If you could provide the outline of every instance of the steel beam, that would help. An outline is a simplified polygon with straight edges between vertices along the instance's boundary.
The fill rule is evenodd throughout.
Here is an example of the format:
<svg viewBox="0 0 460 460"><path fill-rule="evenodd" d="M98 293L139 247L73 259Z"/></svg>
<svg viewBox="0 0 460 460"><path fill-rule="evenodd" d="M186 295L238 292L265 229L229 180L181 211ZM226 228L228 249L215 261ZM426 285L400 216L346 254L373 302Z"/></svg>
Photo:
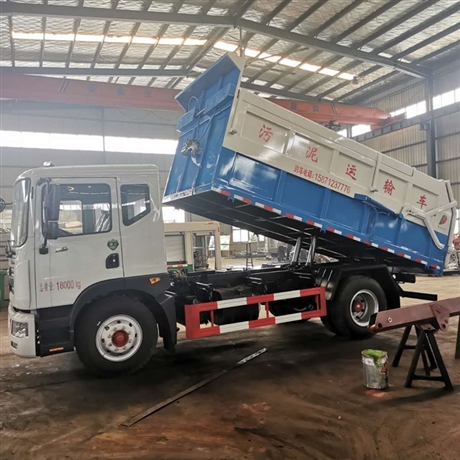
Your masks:
<svg viewBox="0 0 460 460"><path fill-rule="evenodd" d="M188 76L188 71L180 69L139 69L95 68L79 68L35 67L10 67L0 66L0 73L6 75L31 75L76 76L89 76L124 77L183 77Z"/></svg>
<svg viewBox="0 0 460 460"><path fill-rule="evenodd" d="M297 27L309 17L326 4L330 0L316 0L318 1L309 8L302 14L292 22L291 22L286 26L285 30L291 31ZM276 37L271 40L263 45L260 51L261 54L268 51L271 47L279 41ZM299 49L301 45L297 45L297 46L290 49L289 53L293 53L292 49ZM270 67L273 67L277 65L277 63L273 63ZM288 55L288 53L285 54Z"/></svg>
<svg viewBox="0 0 460 460"><path fill-rule="evenodd" d="M73 29L72 32L74 36L74 40L70 43L68 51L65 65L69 68L74 48L76 43L75 38L81 23L81 19L74 19ZM84 0L78 0L78 6L81 7L83 6Z"/></svg>
<svg viewBox="0 0 460 460"><path fill-rule="evenodd" d="M419 33L438 23L447 19L454 15L460 11L460 3L455 3L450 7L426 20L421 22L416 26L409 29L405 32L388 41L386 41L384 45L386 49L389 49L405 40L409 39L413 37ZM416 14L412 12L412 16Z"/></svg>
<svg viewBox="0 0 460 460"><path fill-rule="evenodd" d="M15 47L14 40L12 34L13 26L12 22L12 18L11 15L8 19L9 38L11 54L11 59L12 65L14 68L15 64Z"/></svg>
<svg viewBox="0 0 460 460"><path fill-rule="evenodd" d="M272 20L286 7L293 1L291 0L282 0L271 12L262 19L261 23L268 25L269 25ZM245 48L248 43L255 34L255 33L251 32L247 32L244 37L242 43L239 45Z"/></svg>
<svg viewBox="0 0 460 460"><path fill-rule="evenodd" d="M354 58L363 62L367 62L397 69L401 72L420 78L424 78L429 76L425 69L421 69L414 65L401 62L395 62L390 59L383 57L373 53L368 53L358 50L338 45L294 32L290 32L270 26L266 26L255 22L244 19L237 20L237 25L247 30L264 35L270 36L278 39L306 46L311 48L329 52L341 56Z"/></svg>
<svg viewBox="0 0 460 460"><path fill-rule="evenodd" d="M400 74L397 71L393 71L357 88L344 95L334 99L334 102L344 101L343 100L356 94L361 93L365 90L379 83L386 81L395 76ZM347 86L350 82L346 81L334 87L327 91L328 94L339 90ZM374 66L367 70L369 75L380 68L378 66ZM326 95L326 91L320 96L324 97ZM357 77L361 77L364 75L360 75Z"/></svg>
<svg viewBox="0 0 460 460"><path fill-rule="evenodd" d="M214 44L220 40L227 32L227 30L219 27L215 30L213 30L208 38L208 43L201 48L194 52L188 62L184 67L186 70L192 71L196 64L213 48ZM255 0L246 0L243 4L235 6L232 10L228 12L229 14L224 17L230 18L234 22L240 17L244 15L252 6L255 2ZM174 88L180 83L181 79L178 79L168 86L170 88Z"/></svg>
<svg viewBox="0 0 460 460"><path fill-rule="evenodd" d="M361 93L363 89L367 89L383 81L389 80L392 77L399 74L396 72L392 72L361 87L348 93L341 97L337 98L334 102L347 98L347 99L355 94ZM460 41L457 41L435 51L415 61L419 63L427 61L456 48L460 48ZM437 60L436 64L437 68L441 68L450 63L460 60L460 53L454 52L449 54L439 62ZM410 78L411 77L405 77L397 82L391 81L379 90L381 91L385 91L392 88L397 84L401 84L412 80L414 84L418 84L418 81ZM351 103L355 104L368 100L369 95L364 93L361 97L353 99ZM434 70L433 77L435 78L438 76Z"/></svg>
<svg viewBox="0 0 460 460"><path fill-rule="evenodd" d="M160 68L165 68L174 58L180 50L184 45L175 46L168 56L165 61ZM206 5L201 8L200 13L206 15L211 8L213 8L217 0L210 0ZM184 42L192 35L196 28L196 26L189 26L186 30L184 34L183 33ZM172 88L178 80L176 79L172 79L167 83L167 88ZM152 78L148 85L151 86L155 80Z"/></svg>
<svg viewBox="0 0 460 460"><path fill-rule="evenodd" d="M460 7L460 5L455 5L424 21L400 35L373 50L373 54L379 54L404 41L408 38L456 13ZM415 15L420 13L430 6L434 5L439 0L431 0L420 4L414 9L412 9L383 27L378 29L370 35L354 45L353 47L357 49L361 47L400 25ZM303 91L307 93L329 82L334 77L324 77L313 85ZM334 92L335 88L339 89L349 84L347 81L321 94L320 97L324 97ZM340 70L348 71L358 66L361 62L355 61ZM323 66L330 66L339 60L336 56L326 62ZM300 82L297 79L294 85L291 85L286 89L290 89ZM399 62L398 56L393 56L392 60ZM406 49L401 55L409 54ZM414 46L420 47L420 43ZM349 30L344 33L349 34Z"/></svg>
<svg viewBox="0 0 460 460"><path fill-rule="evenodd" d="M334 98L334 102L339 102L347 99L355 95L363 92L363 91L391 78L398 75L398 72L394 71L364 85L341 96L335 99ZM460 47L460 41L453 43L448 45L439 50L437 50L430 54L414 61L416 63L421 63L448 51L455 48ZM339 90L343 87L348 86L348 82L345 82L333 88L331 92ZM373 66L372 68L368 69L366 75L370 74L379 69L379 66ZM458 59L458 55L456 54L454 59ZM447 57L447 61L451 59L451 57ZM322 97L327 93L324 93L320 96ZM364 96L365 99L368 96ZM360 98L361 101L364 98ZM353 101L354 104L357 101Z"/></svg>
<svg viewBox="0 0 460 460"><path fill-rule="evenodd" d="M427 79L425 83L425 96L427 107L427 111L430 116L429 120L425 123L426 135L426 143L427 165L427 174L435 178L437 177L437 167L436 163L437 159L436 136L436 125L433 113L433 108L434 88L433 79Z"/></svg>
<svg viewBox="0 0 460 460"><path fill-rule="evenodd" d="M19 15L57 17L67 17L85 19L97 19L107 21L120 21L171 24L202 25L213 25L226 28L239 27L251 32L268 36L278 40L283 40L346 57L351 57L364 62L368 62L397 69L401 72L420 78L429 76L421 69L414 65L400 62L395 63L388 59L373 53L369 53L334 44L298 33L287 31L237 17L200 15L172 13L162 13L112 9L81 7L73 7L50 5L27 4L11 2L7 3L1 1L0 6L2 15Z"/></svg>
<svg viewBox="0 0 460 460"><path fill-rule="evenodd" d="M134 26L130 34L131 38L130 42L126 44L125 45L122 50L115 66L115 68L118 68L122 63L124 58L129 50L130 47L132 43L133 38L136 36L142 24L142 22L137 22ZM147 13L154 0L145 0L141 10Z"/></svg>
<svg viewBox="0 0 460 460"><path fill-rule="evenodd" d="M403 57L427 46L432 43L458 31L460 28L460 22L416 44L393 56L392 60L399 60ZM348 81L330 89L320 95L322 97L332 93L348 85ZM373 66L358 76L366 76L380 69L380 66ZM361 88L358 88L336 99L336 102L344 99L356 93ZM428 59L428 57L426 57L415 60L413 64L418 65ZM380 47L379 51L387 49L386 44L384 47ZM386 77L393 76L393 73L386 76ZM380 79L375 80L377 83Z"/></svg>
<svg viewBox="0 0 460 460"><path fill-rule="evenodd" d="M322 25L315 29L311 35L315 37L324 31L333 24L366 0L356 0L348 6L332 17ZM268 83L270 86L276 83L292 73L295 73L300 66L314 58L322 52L317 50L306 57L298 67L294 68L290 68ZM260 71L248 81L253 81L261 77L265 73L275 67L278 63L272 63ZM294 45L293 47L289 48L285 54L287 56L301 49L301 45ZM294 28L289 25L286 30L291 30ZM334 39L334 44L338 41Z"/></svg>
<svg viewBox="0 0 460 460"><path fill-rule="evenodd" d="M235 25L228 16L214 16L191 14L167 13L126 10L104 8L82 7L76 7L56 5L46 5L26 3L8 2L10 3L0 2L0 14L4 16L18 15L25 16L42 16L58 18L67 18L109 21L134 22L169 24L196 25L207 25L231 28Z"/></svg>
<svg viewBox="0 0 460 460"><path fill-rule="evenodd" d="M104 38L102 42L98 43L97 47L93 56L93 58L91 64L91 68L95 67L99 59L100 54L104 45L105 38L109 31L111 26L111 21L106 21L103 30L103 36ZM111 10L115 11L118 6L119 2L119 0L111 0L111 4L112 6Z"/></svg>
<svg viewBox="0 0 460 460"><path fill-rule="evenodd" d="M304 101L309 102L318 102L318 99L313 97L308 96L297 93L270 88L263 85L259 85L252 83L245 82L241 82L241 87L255 92L261 92L289 99Z"/></svg>
<svg viewBox="0 0 460 460"><path fill-rule="evenodd" d="M384 13L388 11L388 9L397 5L402 0L397 0L388 5L386 3L361 20L351 27L347 29L343 32L333 39L333 43L338 43L345 38L358 30ZM305 78L301 78L297 79L292 83L288 85L285 89L289 90L293 88L302 82L303 83L307 80L311 79L317 73L315 73ZM306 58L305 58L304 62L309 62L316 57L321 54L321 51L316 51L316 52ZM358 48L367 42L363 40L357 44ZM279 80L269 82L270 85ZM323 64L323 68L330 64ZM307 91L302 91L305 93ZM324 81L325 79L320 80Z"/></svg>
<svg viewBox="0 0 460 460"><path fill-rule="evenodd" d="M421 115L416 116L408 119L404 119L383 127L352 138L360 143L361 142L392 133L414 126L423 125L427 124L430 120L456 114L460 112L460 102L457 103L448 105L448 106L433 110Z"/></svg>
<svg viewBox="0 0 460 460"><path fill-rule="evenodd" d="M140 86L112 84L101 82L96 82L67 79L51 78L26 75L6 74L2 76L0 88L0 98L5 99L37 101L94 106L137 108L170 110L183 112L182 108L175 99L177 91L160 88L148 88ZM6 108L0 106L1 110Z"/></svg>
<svg viewBox="0 0 460 460"><path fill-rule="evenodd" d="M416 7L409 8L407 12L393 20L387 25L377 29L370 35L365 39L367 43L371 42L376 39L380 37L391 30L399 26L410 19L424 11L428 8L434 5L440 1L438 0L427 0L419 3Z"/></svg>
<svg viewBox="0 0 460 460"><path fill-rule="evenodd" d="M169 24L165 24L160 27L158 34L158 42L155 44L150 46L141 63L137 68L142 68L151 56L158 45L161 38L166 34L168 29L170 26ZM185 2L183 0L172 5L172 10L169 12L174 14L179 12ZM157 77L152 77L146 86L152 86L156 78ZM166 60L161 64L160 69L165 69L166 65ZM188 30L194 26L190 26L186 29Z"/></svg>
<svg viewBox="0 0 460 460"><path fill-rule="evenodd" d="M110 69L102 68L67 68L45 67L38 68L30 67L0 67L0 73L5 76L16 75L28 75L79 76L131 77L196 77L198 74L194 72L190 73L182 69L174 70L162 69L118 69L114 68ZM316 98L311 97L292 92L279 90L272 88L268 88L262 85L251 84L242 82L241 87L257 92L261 92L289 99L300 100L310 102L317 102ZM132 87L129 85L122 85L125 87Z"/></svg>

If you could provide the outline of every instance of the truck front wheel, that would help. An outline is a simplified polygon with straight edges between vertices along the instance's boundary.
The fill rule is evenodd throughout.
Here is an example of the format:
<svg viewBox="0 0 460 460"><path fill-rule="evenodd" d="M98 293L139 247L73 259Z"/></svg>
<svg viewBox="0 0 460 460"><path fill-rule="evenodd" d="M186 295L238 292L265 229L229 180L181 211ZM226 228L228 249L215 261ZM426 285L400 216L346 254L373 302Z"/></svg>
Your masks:
<svg viewBox="0 0 460 460"><path fill-rule="evenodd" d="M142 368L151 358L157 343L157 326L154 316L144 304L137 300L126 296L117 296L99 300L89 305L78 319L75 328L75 344L78 355L83 364L93 373L102 376L107 376L124 373L132 373Z"/></svg>
<svg viewBox="0 0 460 460"><path fill-rule="evenodd" d="M363 338L369 336L369 322L372 315L387 308L386 296L382 288L377 281L371 278L363 276L353 276L348 278L343 279L334 297L334 301L330 302L329 313L333 325L338 335L354 338Z"/></svg>

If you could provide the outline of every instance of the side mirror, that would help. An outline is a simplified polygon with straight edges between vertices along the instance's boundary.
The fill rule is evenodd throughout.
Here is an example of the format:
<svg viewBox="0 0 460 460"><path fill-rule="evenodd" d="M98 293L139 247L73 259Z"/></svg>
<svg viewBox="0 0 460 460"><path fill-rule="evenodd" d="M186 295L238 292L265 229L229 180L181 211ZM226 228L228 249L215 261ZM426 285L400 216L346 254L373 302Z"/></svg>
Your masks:
<svg viewBox="0 0 460 460"><path fill-rule="evenodd" d="M60 204L60 186L55 184L48 184L44 201L45 222L58 222L59 218Z"/></svg>
<svg viewBox="0 0 460 460"><path fill-rule="evenodd" d="M5 210L6 206L6 203L4 199L2 198L0 198L0 213L1 213Z"/></svg>
<svg viewBox="0 0 460 460"><path fill-rule="evenodd" d="M55 184L48 184L46 188L45 196L44 201L44 226L43 231L46 239L58 239L58 225L60 206L60 186ZM45 245L46 248L46 242Z"/></svg>
<svg viewBox="0 0 460 460"><path fill-rule="evenodd" d="M45 225L44 232L47 240L53 240L58 239L58 232L59 228L58 226L58 222L47 222Z"/></svg>

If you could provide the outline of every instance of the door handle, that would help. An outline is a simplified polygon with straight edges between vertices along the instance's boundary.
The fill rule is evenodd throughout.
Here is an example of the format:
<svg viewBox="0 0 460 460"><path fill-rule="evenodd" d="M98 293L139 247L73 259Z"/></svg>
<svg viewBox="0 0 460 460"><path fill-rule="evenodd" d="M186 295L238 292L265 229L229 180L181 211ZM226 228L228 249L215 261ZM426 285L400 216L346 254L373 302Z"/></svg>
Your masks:
<svg viewBox="0 0 460 460"><path fill-rule="evenodd" d="M107 269L118 268L119 266L119 254L117 253L111 253L106 259L106 267Z"/></svg>
<svg viewBox="0 0 460 460"><path fill-rule="evenodd" d="M66 246L62 246L64 247L58 248L55 250L55 253L59 253L68 251L68 247Z"/></svg>

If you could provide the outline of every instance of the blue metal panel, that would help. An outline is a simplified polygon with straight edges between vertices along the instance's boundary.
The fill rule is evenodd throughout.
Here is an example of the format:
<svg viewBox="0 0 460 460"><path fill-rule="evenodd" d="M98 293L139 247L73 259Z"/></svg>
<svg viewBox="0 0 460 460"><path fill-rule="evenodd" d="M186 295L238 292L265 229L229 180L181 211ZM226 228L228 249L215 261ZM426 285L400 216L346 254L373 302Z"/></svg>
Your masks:
<svg viewBox="0 0 460 460"><path fill-rule="evenodd" d="M201 212L207 217L244 228L257 228L267 236L291 242L297 230L299 236L321 229L322 241L331 241L335 251L339 251L347 257L355 257L356 244L366 246L363 251L367 254L375 253L393 265L426 267L436 273L441 273L447 247L441 250L437 248L425 227L406 220L364 194L350 197L227 149L222 146L241 72L240 68L229 56L225 56L210 68L176 98L187 111L177 125L181 133L178 147L165 191L165 202L197 212ZM254 205L269 210L274 207L277 213L272 216L267 215L267 227L275 225L286 230L277 231L271 230L264 231L260 216L256 218L255 211L246 208ZM190 140L195 140L199 146L199 151L181 153ZM223 195L228 198L228 205L211 205L222 203ZM438 234L439 241L446 243L447 236ZM288 219L294 219L295 223L290 224ZM236 203L244 197L243 203Z"/></svg>
<svg viewBox="0 0 460 460"><path fill-rule="evenodd" d="M176 154L173 163L164 195L168 195L190 191L195 188L211 183L222 145L233 99L238 86L241 73L240 69L230 56L225 56L213 65L199 78L177 96L177 100L186 111L178 122L177 129L181 132ZM200 148L195 154L186 156L182 152L188 140L195 140Z"/></svg>

